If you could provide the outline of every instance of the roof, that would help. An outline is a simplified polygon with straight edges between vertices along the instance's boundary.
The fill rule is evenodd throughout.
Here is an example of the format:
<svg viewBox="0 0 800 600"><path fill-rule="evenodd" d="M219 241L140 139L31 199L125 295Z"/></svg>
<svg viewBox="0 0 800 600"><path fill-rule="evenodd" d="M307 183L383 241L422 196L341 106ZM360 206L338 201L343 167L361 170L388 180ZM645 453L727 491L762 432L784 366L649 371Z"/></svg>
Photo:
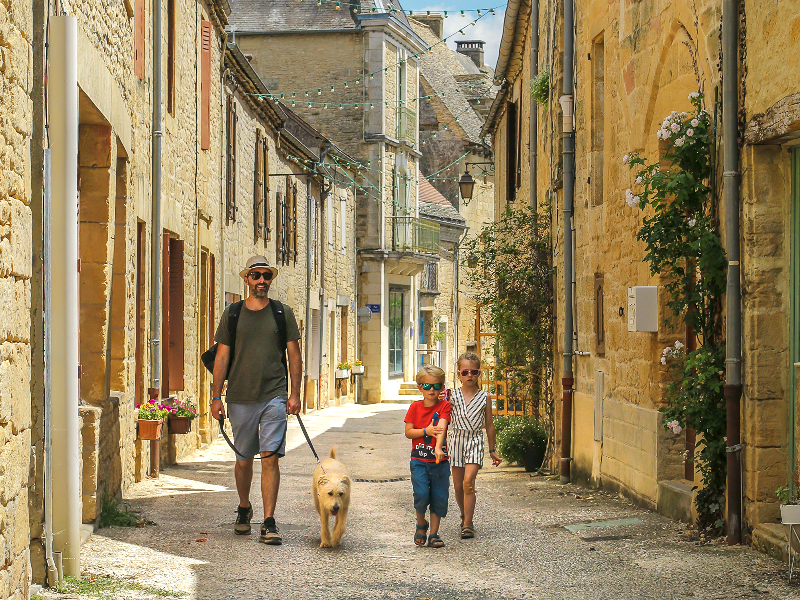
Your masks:
<svg viewBox="0 0 800 600"><path fill-rule="evenodd" d="M417 34L433 51L420 56L420 70L425 95L439 95L429 99L435 113L443 108L458 120L458 124L469 142L477 144L481 143L481 131L483 120L474 109L468 99L483 95L491 97L494 92L490 77L479 69L470 58L454 51L441 41L428 25L412 19L411 26ZM439 122L450 121L437 114Z"/></svg>
<svg viewBox="0 0 800 600"><path fill-rule="evenodd" d="M420 216L430 220L441 222L452 225L465 227L466 221L445 197L439 192L424 178L420 178L419 183L419 210Z"/></svg>
<svg viewBox="0 0 800 600"><path fill-rule="evenodd" d="M294 0L230 0L231 12L229 19L230 29L238 33L266 33L354 31L360 29L359 15L384 14L388 13L403 24L409 27L409 21L398 0L364 0L358 6L358 12L348 3L343 1L338 10L334 2L327 0L320 5L311 0L305 2Z"/></svg>

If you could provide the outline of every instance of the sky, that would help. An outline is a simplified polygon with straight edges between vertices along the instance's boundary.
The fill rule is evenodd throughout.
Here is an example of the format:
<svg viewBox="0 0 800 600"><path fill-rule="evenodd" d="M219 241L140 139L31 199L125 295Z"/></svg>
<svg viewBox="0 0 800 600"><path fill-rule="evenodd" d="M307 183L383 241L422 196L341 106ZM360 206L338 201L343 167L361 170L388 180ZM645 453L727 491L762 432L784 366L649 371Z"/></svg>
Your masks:
<svg viewBox="0 0 800 600"><path fill-rule="evenodd" d="M448 44L454 51L456 47L456 40L482 40L486 41L485 50L485 63L493 68L496 65L502 31L505 8L505 0L484 0L483 2L474 0L464 0L454 3L445 2L434 4L427 0L400 0L403 8L407 11L427 10L439 12L448 11L448 16L444 21L444 35L449 36L478 17L474 9L481 9L482 16L487 11L483 9L495 8L495 14L488 14L482 18L473 26L466 29L464 36L458 33L448 40ZM466 13L467 17L461 17L459 11L472 8L473 12Z"/></svg>

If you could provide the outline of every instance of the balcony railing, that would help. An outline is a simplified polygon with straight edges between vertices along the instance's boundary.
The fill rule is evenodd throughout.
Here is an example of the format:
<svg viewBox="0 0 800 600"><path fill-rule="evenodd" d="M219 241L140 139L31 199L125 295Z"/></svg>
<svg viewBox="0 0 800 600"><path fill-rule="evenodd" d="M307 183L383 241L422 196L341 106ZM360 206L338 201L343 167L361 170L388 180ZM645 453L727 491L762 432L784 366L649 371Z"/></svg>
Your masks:
<svg viewBox="0 0 800 600"><path fill-rule="evenodd" d="M417 128L416 112L404 106L400 106L398 109L398 127L397 136L398 140L407 142L412 145L416 145L416 126Z"/></svg>
<svg viewBox="0 0 800 600"><path fill-rule="evenodd" d="M392 216L393 226L393 250L405 252L420 252L434 254L438 254L440 247L440 229L438 224L412 217L404 216Z"/></svg>

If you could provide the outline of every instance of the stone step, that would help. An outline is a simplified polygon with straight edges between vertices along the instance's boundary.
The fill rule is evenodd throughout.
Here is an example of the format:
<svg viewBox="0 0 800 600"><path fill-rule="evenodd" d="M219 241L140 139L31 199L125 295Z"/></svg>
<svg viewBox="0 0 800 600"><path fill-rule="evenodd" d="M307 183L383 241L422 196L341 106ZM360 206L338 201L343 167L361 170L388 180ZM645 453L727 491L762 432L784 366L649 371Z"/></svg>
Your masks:
<svg viewBox="0 0 800 600"><path fill-rule="evenodd" d="M390 404L399 404L410 405L413 401L422 399L422 396L417 397L407 396L401 397L390 397L382 399L381 403Z"/></svg>
<svg viewBox="0 0 800 600"><path fill-rule="evenodd" d="M401 388L398 393L402 396L416 396L420 398L422 398L422 396L417 388L412 389L402 388Z"/></svg>
<svg viewBox="0 0 800 600"><path fill-rule="evenodd" d="M412 390L416 393L418 393L418 388L416 382L402 382L400 386L400 390Z"/></svg>
<svg viewBox="0 0 800 600"><path fill-rule="evenodd" d="M789 562L789 547L785 526L777 523L761 523L756 526L752 534L752 542L754 547L758 550L772 557L785 563Z"/></svg>

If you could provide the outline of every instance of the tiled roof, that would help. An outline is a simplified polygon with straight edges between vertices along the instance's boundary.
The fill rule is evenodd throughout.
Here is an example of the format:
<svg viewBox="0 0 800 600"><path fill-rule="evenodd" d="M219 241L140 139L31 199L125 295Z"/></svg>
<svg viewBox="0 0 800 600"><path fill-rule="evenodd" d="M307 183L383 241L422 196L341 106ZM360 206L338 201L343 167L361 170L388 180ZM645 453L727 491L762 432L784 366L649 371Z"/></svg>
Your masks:
<svg viewBox="0 0 800 600"><path fill-rule="evenodd" d="M446 198L437 190L430 183L427 179L421 178L419 181L419 201L431 204L450 204Z"/></svg>
<svg viewBox="0 0 800 600"><path fill-rule="evenodd" d="M435 112L437 104L442 105L454 117L458 117L458 123L470 143L481 143L481 131L483 120L469 103L468 97L477 97L484 91L490 97L494 89L487 90L491 85L490 76L482 74L479 68L467 57L450 49L445 43L444 45L428 26L411 18L411 26L420 38L434 50L420 57L421 76L429 88L424 90L426 94L446 94L430 99ZM468 89L467 93L461 90L462 87ZM469 90L468 85L473 85L473 90ZM439 121L444 121L440 115Z"/></svg>
<svg viewBox="0 0 800 600"><path fill-rule="evenodd" d="M359 28L358 17L352 6L343 2L338 10L333 2L325 1L319 7L314 0L299 2L295 0L230 0L231 12L228 20L232 31L247 33L275 33L289 31L305 32L355 29ZM359 14L389 14L409 27L409 21L398 0L384 0L380 3L375 0L363 0L359 5Z"/></svg>
<svg viewBox="0 0 800 600"><path fill-rule="evenodd" d="M456 225L465 226L465 220L446 198L440 193L425 179L421 178L419 182L419 212L421 217Z"/></svg>

